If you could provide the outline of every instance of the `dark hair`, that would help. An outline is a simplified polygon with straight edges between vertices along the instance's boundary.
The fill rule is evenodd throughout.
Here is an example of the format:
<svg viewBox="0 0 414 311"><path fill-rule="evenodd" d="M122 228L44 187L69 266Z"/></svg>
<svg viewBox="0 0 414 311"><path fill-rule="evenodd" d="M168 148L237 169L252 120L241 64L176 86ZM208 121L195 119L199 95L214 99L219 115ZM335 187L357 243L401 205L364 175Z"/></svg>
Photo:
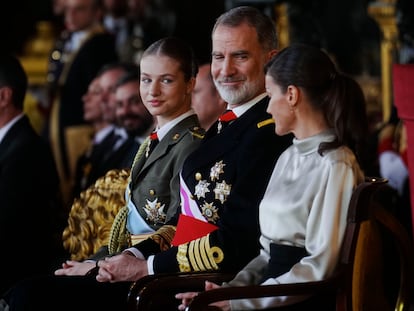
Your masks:
<svg viewBox="0 0 414 311"><path fill-rule="evenodd" d="M112 70L117 70L117 69L125 71L127 74L131 73L131 74L135 73L139 73L139 66L136 64L132 62L111 62L113 63L108 63L102 66L96 75L97 78L106 72Z"/></svg>
<svg viewBox="0 0 414 311"><path fill-rule="evenodd" d="M93 8L98 9L104 9L105 5L104 7L104 1L102 0L93 0L92 4Z"/></svg>
<svg viewBox="0 0 414 311"><path fill-rule="evenodd" d="M321 155L326 151L344 144L354 150L361 163L365 158L363 152L368 134L368 126L365 97L361 88L355 80L338 71L335 65L327 54L318 48L302 44L294 44L277 53L268 63L265 68L266 74L272 77L275 83L281 87L282 92L286 92L289 85L293 85L301 88L308 98L313 108L323 112L327 124L334 129L336 139L332 142L324 142L318 147Z"/></svg>
<svg viewBox="0 0 414 311"><path fill-rule="evenodd" d="M12 88L12 101L14 106L19 109L23 109L24 101L26 93L28 86L28 79L27 75L20 62L17 58L11 55L0 55L0 87L4 87L6 86Z"/></svg>
<svg viewBox="0 0 414 311"><path fill-rule="evenodd" d="M213 28L212 34L216 29L220 25L224 25L230 27L236 27L246 22L251 27L255 28L258 36L258 40L262 48L266 51L270 51L278 48L278 40L276 30L276 26L272 19L263 13L258 9L254 7L246 6L240 6L231 9L219 16Z"/></svg>
<svg viewBox="0 0 414 311"><path fill-rule="evenodd" d="M140 74L139 69L138 71L126 73L120 77L115 85L116 88L123 85L128 83L132 81L135 82L135 81L139 82L140 80Z"/></svg>
<svg viewBox="0 0 414 311"><path fill-rule="evenodd" d="M149 55L161 55L169 57L175 60L180 64L180 68L184 74L185 80L188 81L192 78L195 78L198 72L198 64L196 60L196 57L192 48L188 43L181 39L177 37L169 36L170 37L165 37L151 44L144 52L141 59Z"/></svg>

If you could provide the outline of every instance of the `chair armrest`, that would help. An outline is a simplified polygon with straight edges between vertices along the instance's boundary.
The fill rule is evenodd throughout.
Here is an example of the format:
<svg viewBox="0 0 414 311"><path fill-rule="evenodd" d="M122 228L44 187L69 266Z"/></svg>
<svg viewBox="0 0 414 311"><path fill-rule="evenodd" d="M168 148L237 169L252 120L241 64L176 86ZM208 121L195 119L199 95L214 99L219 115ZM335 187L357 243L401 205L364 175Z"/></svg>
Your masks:
<svg viewBox="0 0 414 311"><path fill-rule="evenodd" d="M336 276L325 280L301 283L270 285L256 285L236 287L224 287L201 292L193 299L187 310L192 311L217 310L217 308L208 305L214 302L234 299L257 298L276 296L306 296L326 293L333 294L337 290L339 277Z"/></svg>
<svg viewBox="0 0 414 311"><path fill-rule="evenodd" d="M152 275L144 277L137 281L132 285L128 295L128 310L133 311L146 310L177 310L180 301L175 298L176 293L191 291L195 291L199 292L204 291L205 281L208 280L220 284L223 282L231 280L235 275L232 273L208 272L201 272L197 273L173 273Z"/></svg>

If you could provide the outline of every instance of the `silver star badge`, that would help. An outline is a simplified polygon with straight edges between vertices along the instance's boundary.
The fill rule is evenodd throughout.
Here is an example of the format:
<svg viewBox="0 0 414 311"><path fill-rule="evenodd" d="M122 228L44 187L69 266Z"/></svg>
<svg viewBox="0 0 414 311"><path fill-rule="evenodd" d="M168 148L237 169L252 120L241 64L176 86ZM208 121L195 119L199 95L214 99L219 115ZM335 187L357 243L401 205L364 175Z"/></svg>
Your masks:
<svg viewBox="0 0 414 311"><path fill-rule="evenodd" d="M205 198L205 194L210 191L208 188L208 186L211 184L204 180L199 180L198 184L195 187L195 194L199 200L201 197Z"/></svg>
<svg viewBox="0 0 414 311"><path fill-rule="evenodd" d="M211 181L214 181L219 179L219 175L222 173L224 173L224 171L223 169L226 164L224 164L222 160L220 162L216 162L214 166L211 168L210 173L210 177Z"/></svg>

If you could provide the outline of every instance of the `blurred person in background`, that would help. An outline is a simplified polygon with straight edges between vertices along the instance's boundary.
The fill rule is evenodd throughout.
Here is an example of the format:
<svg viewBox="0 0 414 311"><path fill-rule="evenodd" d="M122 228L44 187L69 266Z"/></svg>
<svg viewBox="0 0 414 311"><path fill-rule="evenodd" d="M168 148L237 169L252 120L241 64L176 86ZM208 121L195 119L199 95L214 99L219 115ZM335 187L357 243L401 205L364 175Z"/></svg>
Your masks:
<svg viewBox="0 0 414 311"><path fill-rule="evenodd" d="M193 108L197 114L200 121L200 125L206 130L214 123L215 123L219 116L225 112L227 104L220 96L214 84L213 79L211 73L211 63L205 63L200 66L199 71L196 78L196 84L194 90L192 94L192 104Z"/></svg>
<svg viewBox="0 0 414 311"><path fill-rule="evenodd" d="M22 110L28 82L26 74L20 63L16 58L9 55L1 55L0 60L0 244L8 255L2 254L0 261L0 293L4 291L19 280L32 275L53 271L55 261L60 259L63 254L60 236L63 229L63 222L65 215L60 204L59 180L52 154L49 147L33 128L27 116Z"/></svg>
<svg viewBox="0 0 414 311"><path fill-rule="evenodd" d="M69 196L73 175L71 167L74 158L78 157L77 150L82 150L77 139L78 135L83 135L83 129L87 124L83 117L83 107L82 96L86 93L90 82L104 64L118 60L113 36L105 31L101 22L103 11L101 0L65 0L64 18L65 28L60 37L55 43L55 48L51 50L47 76L49 93L49 104L50 115L45 130L45 135L50 142L61 181L63 198L66 204ZM71 131L77 133L69 138Z"/></svg>
<svg viewBox="0 0 414 311"><path fill-rule="evenodd" d="M139 117L136 115L132 116L131 111L125 110L119 112L116 96L117 84L122 77L130 75L138 75L139 71L139 67L133 63L116 62L103 66L97 76L99 85L97 102L96 103L99 107L100 116L95 116L100 118L103 125L100 130L96 132L86 152L80 156L77 162L76 172L73 191L73 198L77 197L79 193L87 188L108 171L111 169L122 168L129 168L139 146L143 141L145 137L151 129L153 122L152 116L144 109ZM84 98L93 100L93 96ZM137 119L142 122L135 123ZM139 95L138 88L135 92Z"/></svg>

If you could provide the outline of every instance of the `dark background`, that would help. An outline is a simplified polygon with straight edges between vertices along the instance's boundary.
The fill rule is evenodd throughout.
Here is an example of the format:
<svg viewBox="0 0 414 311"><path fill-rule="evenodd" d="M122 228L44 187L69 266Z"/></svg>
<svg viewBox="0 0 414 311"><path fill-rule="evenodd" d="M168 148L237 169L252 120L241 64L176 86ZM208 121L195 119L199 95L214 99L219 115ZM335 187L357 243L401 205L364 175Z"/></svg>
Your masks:
<svg viewBox="0 0 414 311"><path fill-rule="evenodd" d="M200 58L208 59L210 54L210 33L216 17L228 8L244 4L256 6L272 16L275 3L285 2L289 4L288 9L291 37L291 42L304 42L319 46L325 49L334 56L339 66L344 72L355 75L366 73L372 76L380 76L380 60L379 56L381 35L377 24L367 13L368 4L373 1L363 0L270 0L247 1L239 0L208 0L204 1L186 0L164 0L169 8L175 12L177 19L174 34L182 37L190 41ZM34 35L36 21L53 19L51 4L51 0L14 0L3 3L3 7L0 11L0 36L2 43L1 51L19 54L23 52L24 43ZM410 45L413 45L414 21L414 0L399 0L397 4L399 19L400 38Z"/></svg>

